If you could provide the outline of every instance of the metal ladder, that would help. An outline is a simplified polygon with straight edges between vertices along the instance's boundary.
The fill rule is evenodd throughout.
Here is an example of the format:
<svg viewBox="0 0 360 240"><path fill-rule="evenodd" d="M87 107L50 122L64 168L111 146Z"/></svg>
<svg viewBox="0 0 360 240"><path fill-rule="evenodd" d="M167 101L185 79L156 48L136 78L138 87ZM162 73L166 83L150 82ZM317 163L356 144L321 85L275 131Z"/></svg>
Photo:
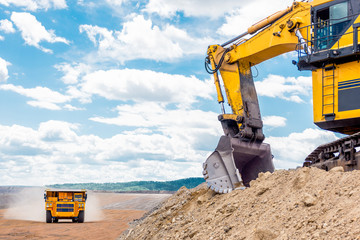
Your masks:
<svg viewBox="0 0 360 240"><path fill-rule="evenodd" d="M335 119L335 71L336 67L334 63L333 65L327 67L323 67L322 70L322 116L326 118L325 119L326 121L330 121ZM329 112L329 111L325 112L325 108L329 109L328 105L333 110ZM328 75L325 75L330 71L332 72ZM331 90L326 91L326 90L331 88L332 92ZM327 99L327 103L325 103L325 99ZM330 103L329 99L331 99Z"/></svg>

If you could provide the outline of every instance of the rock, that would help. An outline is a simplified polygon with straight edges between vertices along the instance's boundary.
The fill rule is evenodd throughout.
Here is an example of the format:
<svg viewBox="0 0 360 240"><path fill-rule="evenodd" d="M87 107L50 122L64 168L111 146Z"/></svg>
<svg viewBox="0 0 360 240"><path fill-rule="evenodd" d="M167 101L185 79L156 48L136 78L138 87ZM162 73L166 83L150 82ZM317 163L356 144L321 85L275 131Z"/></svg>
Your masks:
<svg viewBox="0 0 360 240"><path fill-rule="evenodd" d="M201 196L197 198L197 203L200 204L201 204L205 201L205 197L203 196Z"/></svg>
<svg viewBox="0 0 360 240"><path fill-rule="evenodd" d="M317 198L316 197L311 195L307 193L305 193L303 197L302 201L306 207L314 206L317 202Z"/></svg>
<svg viewBox="0 0 360 240"><path fill-rule="evenodd" d="M339 167L335 167L329 170L331 171L328 172L344 172L344 168L341 166L337 166Z"/></svg>
<svg viewBox="0 0 360 240"><path fill-rule="evenodd" d="M267 187L261 186L263 187L259 187L261 188L257 191L256 195L259 196L263 194L271 188Z"/></svg>

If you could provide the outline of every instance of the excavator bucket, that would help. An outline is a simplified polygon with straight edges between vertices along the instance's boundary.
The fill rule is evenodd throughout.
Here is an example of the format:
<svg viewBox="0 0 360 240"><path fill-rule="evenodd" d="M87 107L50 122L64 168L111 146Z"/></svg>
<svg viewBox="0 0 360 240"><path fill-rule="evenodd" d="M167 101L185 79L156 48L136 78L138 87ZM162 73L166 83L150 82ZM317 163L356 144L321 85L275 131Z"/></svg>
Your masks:
<svg viewBox="0 0 360 240"><path fill-rule="evenodd" d="M234 138L226 136L222 136L215 151L209 156L203 165L203 175L209 187L216 192L221 193L227 193L239 187L244 186L249 187L250 181L256 179L261 172L273 172L274 170L270 145L265 143L246 142L238 138Z"/></svg>

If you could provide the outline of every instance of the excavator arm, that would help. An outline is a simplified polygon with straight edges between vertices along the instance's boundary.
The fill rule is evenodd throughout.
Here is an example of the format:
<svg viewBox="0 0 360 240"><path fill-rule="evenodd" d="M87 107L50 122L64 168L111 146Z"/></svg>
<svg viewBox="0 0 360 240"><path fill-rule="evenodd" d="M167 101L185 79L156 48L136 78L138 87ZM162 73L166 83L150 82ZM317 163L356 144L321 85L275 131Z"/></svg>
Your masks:
<svg viewBox="0 0 360 240"><path fill-rule="evenodd" d="M311 5L303 2L294 2L292 6L269 17L250 27L246 33L240 35L254 34L260 30L257 34L246 40L238 37L230 41L239 41L226 48L231 42L227 42L221 45L213 45L209 46L207 54L206 62L211 64L211 68L207 68L208 72L214 75L218 98L218 102L223 104L224 100L218 74L219 71L223 81L227 99L232 111L232 114L225 114L224 107L220 116L220 121L224 122L228 122L228 130L224 129L226 136L229 132L232 136L239 134L244 138L260 142L264 141L264 136L262 130L262 124L258 100L251 72L251 67L282 54L290 51L294 51L298 47L308 48L305 42L301 47L298 42L303 39L302 35L308 35L307 29L300 28L310 24L310 17ZM237 124L237 128L232 127L234 120Z"/></svg>
<svg viewBox="0 0 360 240"><path fill-rule="evenodd" d="M208 158L203 165L203 175L209 187L218 193L227 193L240 186L249 186L250 181L256 179L259 173L268 171L273 172L274 168L269 144L264 143L263 124L261 117L257 94L252 76L251 67L281 54L301 48L305 53L312 50L303 36L310 35L309 29L301 27L311 24L311 9L314 4L323 4L326 0L315 0L312 4L305 2L295 2L289 7L272 15L249 28L247 32L221 45L209 45L205 65L208 72L213 75L217 93L217 99L221 106L222 113L218 117L225 135L221 137L216 149ZM231 108L231 113L225 113L224 100L219 74L222 80L228 104ZM249 34L253 36L247 39L242 38Z"/></svg>

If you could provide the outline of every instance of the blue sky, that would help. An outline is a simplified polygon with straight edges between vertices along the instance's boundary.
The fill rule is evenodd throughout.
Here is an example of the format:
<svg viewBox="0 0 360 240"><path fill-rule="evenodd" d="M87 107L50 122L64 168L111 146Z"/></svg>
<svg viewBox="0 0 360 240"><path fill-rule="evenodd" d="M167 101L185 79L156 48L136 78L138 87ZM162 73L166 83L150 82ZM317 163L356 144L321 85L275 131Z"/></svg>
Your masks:
<svg viewBox="0 0 360 240"><path fill-rule="evenodd" d="M265 0L244 1L240 0L228 0L219 5L215 0L204 1L146 0L142 1L118 0L96 1L84 0L1 0L0 8L0 185L43 185L55 183L84 182L117 182L139 180L172 180L181 178L201 176L202 164L215 147L223 131L216 117L220 113L212 78L204 69L204 59L208 44L222 43L243 32L252 24L273 13L290 5L292 0L271 1ZM297 57L295 53L288 53L263 63L253 69L257 89L264 123L265 141L271 144L276 168L291 168L301 165L304 157L318 145L336 139L333 133L319 130L313 123L312 116L311 72L299 72L290 62Z"/></svg>

